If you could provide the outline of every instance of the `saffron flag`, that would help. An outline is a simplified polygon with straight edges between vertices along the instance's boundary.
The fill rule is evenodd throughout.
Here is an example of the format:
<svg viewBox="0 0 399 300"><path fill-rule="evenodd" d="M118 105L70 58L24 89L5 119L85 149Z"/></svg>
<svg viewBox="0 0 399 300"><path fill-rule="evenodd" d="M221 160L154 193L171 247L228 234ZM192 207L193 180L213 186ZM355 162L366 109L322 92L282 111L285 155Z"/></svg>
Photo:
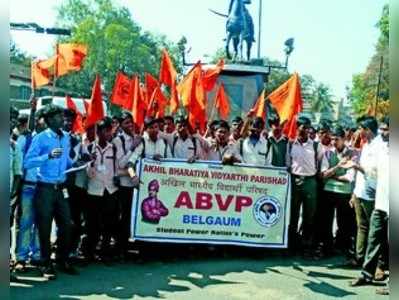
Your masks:
<svg viewBox="0 0 399 300"><path fill-rule="evenodd" d="M36 61L31 63L31 81L32 89L34 89L41 86L47 85L52 79L54 74L54 70L55 62L56 62L55 57L46 60L42 60Z"/></svg>
<svg viewBox="0 0 399 300"><path fill-rule="evenodd" d="M105 117L102 98L101 89L101 83L99 75L97 73L96 77L92 90L91 99L87 115L86 124L87 127L94 125Z"/></svg>
<svg viewBox="0 0 399 300"><path fill-rule="evenodd" d="M70 109L75 112L75 117L72 129L72 132L81 134L85 132L83 125L83 120L81 112L77 109L76 105L72 98L68 95L66 95L66 106L69 110Z"/></svg>
<svg viewBox="0 0 399 300"><path fill-rule="evenodd" d="M295 139L296 138L297 128L297 119L298 115L293 115L289 120L288 119L284 125L283 130L284 135L290 139L291 140Z"/></svg>
<svg viewBox="0 0 399 300"><path fill-rule="evenodd" d="M89 100L84 99L83 101L86 115L87 115L89 110L90 104Z"/></svg>
<svg viewBox="0 0 399 300"><path fill-rule="evenodd" d="M214 87L216 83L220 73L224 67L224 61L222 58L217 64L215 68L212 68L205 71L202 80L203 86L206 92L207 91L211 91Z"/></svg>
<svg viewBox="0 0 399 300"><path fill-rule="evenodd" d="M141 128L142 127L144 123L144 119L146 111L147 108L145 104L144 99L142 99L142 94L140 90L140 85L139 78L138 76L134 76L131 82L131 92L133 104L132 107L132 115L135 123L137 127Z"/></svg>
<svg viewBox="0 0 399 300"><path fill-rule="evenodd" d="M295 74L274 91L267 97L270 101L273 106L276 110L280 118L280 121L283 122L290 119L295 115L302 111L303 104L301 92L300 79L298 73L293 73Z"/></svg>
<svg viewBox="0 0 399 300"><path fill-rule="evenodd" d="M146 102L149 106L153 95L155 100L160 102L163 106L167 106L168 100L165 96L162 91L159 83L157 79L156 79L150 74L146 73L145 76L145 81L146 89L147 93L146 94L148 98ZM155 90L155 95L154 93Z"/></svg>
<svg viewBox="0 0 399 300"><path fill-rule="evenodd" d="M230 106L229 99L225 91L223 83L221 83L217 91L214 102L215 107L219 112L220 117L225 120L228 118L230 111Z"/></svg>
<svg viewBox="0 0 399 300"><path fill-rule="evenodd" d="M57 76L61 76L71 71L77 71L81 69L85 58L87 55L87 45L82 44L70 43L65 43L61 44L57 44L56 50L57 60L58 60L57 65Z"/></svg>
<svg viewBox="0 0 399 300"><path fill-rule="evenodd" d="M118 72L115 81L114 86L111 97L111 103L112 103L121 107L129 111L131 111L133 103L133 98L131 92L131 81L128 76L124 75L122 72Z"/></svg>
<svg viewBox="0 0 399 300"><path fill-rule="evenodd" d="M171 113L175 113L177 110L179 105L178 94L176 89L176 85L177 73L175 69L171 59L166 49L162 49L162 53L159 76L159 82L164 84L170 87L170 98L169 102Z"/></svg>
<svg viewBox="0 0 399 300"><path fill-rule="evenodd" d="M265 88L261 93L256 102L254 106L250 111L250 115L258 117L261 117L264 121L266 117L266 107Z"/></svg>

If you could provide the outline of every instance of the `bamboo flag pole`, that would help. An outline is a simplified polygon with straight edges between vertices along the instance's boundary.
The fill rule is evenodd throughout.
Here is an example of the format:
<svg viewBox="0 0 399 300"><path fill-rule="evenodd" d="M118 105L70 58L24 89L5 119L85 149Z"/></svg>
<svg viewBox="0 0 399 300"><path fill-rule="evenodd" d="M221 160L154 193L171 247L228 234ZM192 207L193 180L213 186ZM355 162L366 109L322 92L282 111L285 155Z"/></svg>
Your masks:
<svg viewBox="0 0 399 300"><path fill-rule="evenodd" d="M214 101L213 105L211 109L210 118L209 117L207 128L204 135L206 137L207 133L208 135L209 125L212 121L214 117L217 101L218 101L217 96L217 89L216 92ZM220 84L219 87L220 89Z"/></svg>
<svg viewBox="0 0 399 300"><path fill-rule="evenodd" d="M55 47L56 51L56 57L55 61L54 74L52 90L52 96L54 99L55 93L56 85L58 69L58 58L59 60L58 53L58 44L57 42Z"/></svg>

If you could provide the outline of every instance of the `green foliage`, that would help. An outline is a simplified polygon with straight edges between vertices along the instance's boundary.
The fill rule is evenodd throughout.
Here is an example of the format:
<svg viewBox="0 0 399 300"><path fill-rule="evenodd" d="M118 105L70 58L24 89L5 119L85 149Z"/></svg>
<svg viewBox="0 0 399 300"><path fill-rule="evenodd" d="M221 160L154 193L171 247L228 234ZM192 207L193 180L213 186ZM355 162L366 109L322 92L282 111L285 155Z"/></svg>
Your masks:
<svg viewBox="0 0 399 300"><path fill-rule="evenodd" d="M352 86L349 93L349 98L351 101L355 114L359 116L369 112L374 112L380 68L381 58L383 59L383 64L381 70L381 81L379 95L378 93L379 105L377 111L378 115L385 114L389 108L389 6L385 5L382 12L382 15L376 26L380 29L380 36L376 46L375 53L371 59L364 73L354 75L352 81Z"/></svg>
<svg viewBox="0 0 399 300"><path fill-rule="evenodd" d="M182 63L177 46L167 40L165 36L158 36L142 30L138 24L134 21L128 9L117 5L110 0L67 0L57 8L58 13L57 26L72 28L72 36L65 38L60 38L59 42L74 42L88 44L88 55L81 71L63 76L58 80L57 85L73 90L84 97L89 97L96 72L100 75L107 95L111 94L116 73L120 70L129 75L137 74L141 76L143 82L145 71L157 77L160 61L162 48L166 48L174 61L175 66L178 71L182 69Z"/></svg>
<svg viewBox="0 0 399 300"><path fill-rule="evenodd" d="M10 63L15 64L26 66L30 66L31 62L31 57L29 56L24 52L18 48L13 40L10 40Z"/></svg>

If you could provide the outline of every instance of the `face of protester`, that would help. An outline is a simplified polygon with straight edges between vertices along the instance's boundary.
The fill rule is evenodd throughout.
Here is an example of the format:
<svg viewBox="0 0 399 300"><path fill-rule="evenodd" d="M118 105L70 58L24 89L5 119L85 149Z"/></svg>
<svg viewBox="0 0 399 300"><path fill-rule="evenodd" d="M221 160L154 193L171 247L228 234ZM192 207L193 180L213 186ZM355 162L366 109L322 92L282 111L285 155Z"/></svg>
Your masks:
<svg viewBox="0 0 399 300"><path fill-rule="evenodd" d="M342 151L345 146L345 142L344 138L337 136L333 135L331 138L331 142L332 146L340 152Z"/></svg>
<svg viewBox="0 0 399 300"><path fill-rule="evenodd" d="M164 132L165 127L165 123L162 119L162 121L159 121L158 124L158 130Z"/></svg>
<svg viewBox="0 0 399 300"><path fill-rule="evenodd" d="M272 124L271 127L273 135L275 138L279 138L282 134L282 130L283 128L280 123L276 124Z"/></svg>
<svg viewBox="0 0 399 300"><path fill-rule="evenodd" d="M315 140L316 136L316 130L312 128L310 128L309 131L309 138L313 140Z"/></svg>
<svg viewBox="0 0 399 300"><path fill-rule="evenodd" d="M300 138L300 139L305 141L309 138L308 137L309 126L304 124L302 124L298 126L297 130L298 134L298 138Z"/></svg>
<svg viewBox="0 0 399 300"><path fill-rule="evenodd" d="M227 128L221 127L215 131L215 136L216 140L219 145L223 145L227 144L228 138L228 132Z"/></svg>
<svg viewBox="0 0 399 300"><path fill-rule="evenodd" d="M58 113L54 115L49 117L48 120L48 127L56 131L62 129L64 125L64 114L62 113Z"/></svg>
<svg viewBox="0 0 399 300"><path fill-rule="evenodd" d="M368 140L372 138L373 136L373 134L371 130L367 128L364 128L360 126L359 131L360 129L360 135L361 139L366 140Z"/></svg>
<svg viewBox="0 0 399 300"><path fill-rule="evenodd" d="M125 133L131 136L134 134L134 124L132 119L130 118L125 118L120 124L120 126Z"/></svg>
<svg viewBox="0 0 399 300"><path fill-rule="evenodd" d="M239 137L241 135L241 131L243 124L242 122L235 122L233 123L232 124L232 132L235 137Z"/></svg>
<svg viewBox="0 0 399 300"><path fill-rule="evenodd" d="M251 125L249 129L250 133L250 136L255 138L259 138L261 133L262 133L263 127L259 124L255 124L255 126L253 125Z"/></svg>
<svg viewBox="0 0 399 300"><path fill-rule="evenodd" d="M98 131L98 136L100 143L103 142L110 142L112 139L113 138L112 127L106 127L108 128L104 128Z"/></svg>
<svg viewBox="0 0 399 300"><path fill-rule="evenodd" d="M92 127L87 128L86 132L86 136L89 141L89 142L93 142L95 139L95 126L90 126Z"/></svg>
<svg viewBox="0 0 399 300"><path fill-rule="evenodd" d="M38 134L39 133L43 131L47 128L47 126L45 122L43 117L36 119L35 130Z"/></svg>
<svg viewBox="0 0 399 300"><path fill-rule="evenodd" d="M188 130L187 123L183 122L179 123L177 123L176 126L177 131L179 136L184 139L187 138L188 134Z"/></svg>
<svg viewBox="0 0 399 300"><path fill-rule="evenodd" d="M379 128L381 133L381 137L385 142L389 141L389 126L386 124L382 123Z"/></svg>
<svg viewBox="0 0 399 300"><path fill-rule="evenodd" d="M165 123L164 128L165 132L169 134L174 132L175 130L175 125L173 121L169 119L165 119Z"/></svg>
<svg viewBox="0 0 399 300"><path fill-rule="evenodd" d="M156 141L158 137L159 130L159 126L158 123L153 123L153 124L149 126L146 130L149 137L152 141Z"/></svg>
<svg viewBox="0 0 399 300"><path fill-rule="evenodd" d="M325 145L330 145L331 141L330 132L327 130L321 130L319 134L319 138L322 144Z"/></svg>
<svg viewBox="0 0 399 300"><path fill-rule="evenodd" d="M118 129L120 125L118 120L115 118L112 120L112 130L114 134L115 134Z"/></svg>
<svg viewBox="0 0 399 300"><path fill-rule="evenodd" d="M64 120L63 129L68 132L71 132L73 127L73 118L70 116L64 116Z"/></svg>

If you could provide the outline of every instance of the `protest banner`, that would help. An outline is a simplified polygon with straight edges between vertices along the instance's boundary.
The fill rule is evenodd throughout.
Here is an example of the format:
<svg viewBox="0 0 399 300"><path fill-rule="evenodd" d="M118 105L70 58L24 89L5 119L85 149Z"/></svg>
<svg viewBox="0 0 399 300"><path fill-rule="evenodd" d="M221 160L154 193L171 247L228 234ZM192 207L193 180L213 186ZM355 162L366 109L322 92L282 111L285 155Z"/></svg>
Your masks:
<svg viewBox="0 0 399 300"><path fill-rule="evenodd" d="M246 165L227 166L214 162L197 162L192 164L178 160L165 160L158 162L143 159L137 169L141 182L140 189L135 192L132 211L132 224L131 231L133 239L146 241L188 243L229 244L256 247L287 248L287 233L289 217L290 189L290 178L288 173L284 168L264 167L258 167Z"/></svg>

